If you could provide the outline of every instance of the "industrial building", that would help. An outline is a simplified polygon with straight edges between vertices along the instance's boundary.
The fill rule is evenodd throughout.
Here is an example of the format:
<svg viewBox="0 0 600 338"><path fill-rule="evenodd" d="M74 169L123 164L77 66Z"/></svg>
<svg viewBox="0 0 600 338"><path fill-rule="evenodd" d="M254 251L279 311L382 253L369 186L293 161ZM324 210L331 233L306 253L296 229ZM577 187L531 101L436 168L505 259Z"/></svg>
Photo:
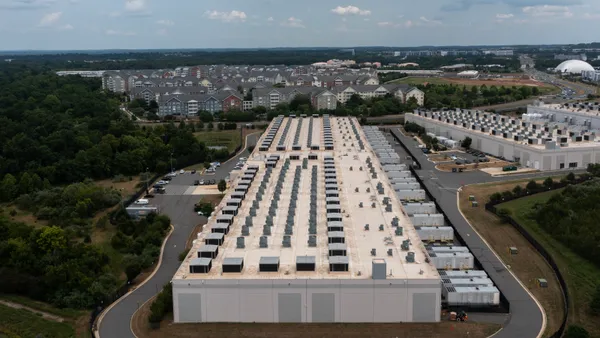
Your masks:
<svg viewBox="0 0 600 338"><path fill-rule="evenodd" d="M545 105L538 102L528 107L528 112L519 119L487 112L463 109L431 111L417 110L405 116L406 122L413 122L425 128L428 133L442 139L457 142L469 136L472 140L471 147L485 153L519 163L524 167L542 170L550 170L586 168L588 164L600 162L600 144L596 138L600 127L600 105L596 103L578 103L559 105Z"/></svg>
<svg viewBox="0 0 600 338"><path fill-rule="evenodd" d="M361 129L356 118L291 116L275 118L261 137L240 174L233 178L232 185L198 237L189 253L172 279L175 322L436 322L440 320L443 287L440 276L409 215L435 214L435 208L425 200L425 191L413 185L414 179L376 127ZM457 267L467 267L465 261L456 261ZM440 223L435 215L426 223ZM451 231L444 236L453 237L452 227L444 227Z"/></svg>

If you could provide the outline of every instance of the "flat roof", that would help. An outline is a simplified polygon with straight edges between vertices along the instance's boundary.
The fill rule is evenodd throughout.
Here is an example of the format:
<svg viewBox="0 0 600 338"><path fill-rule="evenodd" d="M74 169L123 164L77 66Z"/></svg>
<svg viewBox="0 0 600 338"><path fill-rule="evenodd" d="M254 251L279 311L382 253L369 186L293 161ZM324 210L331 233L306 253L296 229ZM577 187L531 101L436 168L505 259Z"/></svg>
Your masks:
<svg viewBox="0 0 600 338"><path fill-rule="evenodd" d="M445 119L439 120L430 113L440 113L438 112L427 112L427 113L432 116L427 116L410 113L404 114L408 117L425 120L431 123L439 125L447 128L451 128L470 133L474 135L481 135L502 142L528 147L539 150L546 150L546 146L542 143L538 144L529 144L527 141L529 137L536 138L538 136L523 136L523 140L519 141L514 140L514 137L519 133L515 132L511 132L511 136L507 138L503 137L502 133L494 135L492 133L492 129L499 129L502 125L490 126L488 131L484 132L479 129L473 129L469 127L463 127L462 124L456 124L445 122ZM558 135L554 129L551 135L547 136L555 142L557 137L567 137L568 148L560 148L557 141L557 149L579 148L583 148L587 147L592 148L600 147L600 140L590 141L582 141L578 142L572 141L571 137L567 135ZM514 120L518 121L515 126L523 122L532 122L501 115L509 120L507 121ZM529 132L534 130L530 127L526 127ZM479 112L487 114L494 115L493 113ZM464 122L471 123L470 121L462 121ZM551 151L556 149L547 149Z"/></svg>
<svg viewBox="0 0 600 338"><path fill-rule="evenodd" d="M327 121L322 118L284 118L268 151L255 150L248 158L246 166L259 166L256 177L250 186L236 216L228 215L233 220L208 273L189 273L190 258L186 259L175 274L174 279L363 279L371 279L373 259L385 260L388 279L440 279L438 271L426 256L426 250L382 168L380 161L369 144L356 118L352 117L329 117L334 144L333 150L313 151L307 148L292 151L291 146L297 136L297 142L301 145L322 143L325 133L323 126ZM204 239L225 235L221 233L211 233L227 204L239 181L234 179L224 198L199 234L192 250L197 252L204 244ZM336 178L326 185L339 195L339 204L326 206L325 162L334 163ZM233 260L243 260L243 272L222 274L223 264ZM278 272L260 272L259 264L266 261L279 261ZM407 252L400 249L404 240L410 240L410 251L414 252L415 263L406 263ZM281 157L274 168L266 168L266 159L275 154ZM369 157L378 178L373 179L370 170L358 171L359 166L366 168ZM330 271L330 264L347 264L347 271ZM399 237L391 223L396 217L404 233ZM296 264L314 265L314 271L297 271ZM248 235L242 236L242 229L249 217L252 221ZM330 249L345 250L346 256L329 256ZM311 219L311 204L313 205L316 230L312 234ZM383 198L387 196L393 210L386 213ZM289 145L286 151L274 150L283 138L283 145ZM383 185L386 194L379 195L377 191L378 183ZM312 185L313 166L316 166L316 185ZM328 231L328 226L342 227L343 231ZM316 203L311 203L311 192L314 188L315 192ZM294 176L299 167L300 176L295 185ZM318 155L317 159L308 160L309 154ZM316 245L309 243L309 238L316 238ZM312 131L310 139L308 130L312 119ZM286 136L282 133L290 120ZM299 155L299 160L289 159L293 155ZM266 171L270 172L269 178L265 179ZM267 226L267 217L273 222ZM371 230L364 230L367 223ZM256 200L259 207L253 208ZM289 245L282 242L289 239ZM362 201L364 208L358 207ZM370 207L374 201L376 208ZM327 212L336 209L340 212ZM272 208L274 200L277 207Z"/></svg>

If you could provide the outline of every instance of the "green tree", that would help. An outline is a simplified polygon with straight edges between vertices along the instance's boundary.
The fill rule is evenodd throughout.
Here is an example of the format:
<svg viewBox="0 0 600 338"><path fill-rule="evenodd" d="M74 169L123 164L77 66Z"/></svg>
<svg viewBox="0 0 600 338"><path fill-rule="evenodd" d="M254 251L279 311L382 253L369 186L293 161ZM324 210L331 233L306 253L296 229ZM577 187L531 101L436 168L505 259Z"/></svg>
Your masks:
<svg viewBox="0 0 600 338"><path fill-rule="evenodd" d="M205 123L212 122L214 119L213 115L210 112L206 111L198 111L198 116L200 120L201 121Z"/></svg>
<svg viewBox="0 0 600 338"><path fill-rule="evenodd" d="M33 191L32 180L30 174L26 171L21 177L19 183L19 193L22 194L26 194Z"/></svg>
<svg viewBox="0 0 600 338"><path fill-rule="evenodd" d="M6 174L2 180L0 184L0 199L5 202L11 201L15 197L19 191L19 186L17 185L17 181L15 177L10 174Z"/></svg>
<svg viewBox="0 0 600 338"><path fill-rule="evenodd" d="M526 186L526 190L529 192L534 192L538 190L539 188L539 187L538 183L534 180L530 180Z"/></svg>
<svg viewBox="0 0 600 338"><path fill-rule="evenodd" d="M507 223L511 215L511 211L509 209L503 208L499 208L496 213L499 218L504 222Z"/></svg>
<svg viewBox="0 0 600 338"><path fill-rule="evenodd" d="M494 203L496 202L500 202L502 199L502 194L498 192L491 194L489 198L490 202Z"/></svg>
<svg viewBox="0 0 600 338"><path fill-rule="evenodd" d="M67 245L67 241L64 230L55 226L50 227L44 227L38 237L36 241L39 248L43 251L47 253L58 251L65 249Z"/></svg>
<svg viewBox="0 0 600 338"><path fill-rule="evenodd" d="M590 336L589 332L582 327L577 325L569 325L563 336L563 338L589 338Z"/></svg>
<svg viewBox="0 0 600 338"><path fill-rule="evenodd" d="M574 182L576 177L575 178L575 174L572 172L570 172L570 173L566 175L566 177L567 181L572 182Z"/></svg>
<svg viewBox="0 0 600 338"><path fill-rule="evenodd" d="M512 191L515 196L520 196L523 192L522 186L518 185L514 187Z"/></svg>
<svg viewBox="0 0 600 338"><path fill-rule="evenodd" d="M142 269L141 263L139 258L137 257L131 257L124 262L126 276L128 281L132 281L133 280L141 273Z"/></svg>
<svg viewBox="0 0 600 338"><path fill-rule="evenodd" d="M227 188L227 184L225 180L223 179L218 182L218 189L222 194Z"/></svg>
<svg viewBox="0 0 600 338"><path fill-rule="evenodd" d="M592 314L597 315L595 316L600 315L600 283L596 288L595 292L590 303L590 309L592 313Z"/></svg>
<svg viewBox="0 0 600 338"><path fill-rule="evenodd" d="M461 143L461 147L462 147L466 149L470 149L472 143L472 139L468 136L464 138Z"/></svg>
<svg viewBox="0 0 600 338"><path fill-rule="evenodd" d="M214 128L214 126L212 122L209 122L207 125L207 130L212 131Z"/></svg>
<svg viewBox="0 0 600 338"><path fill-rule="evenodd" d="M548 189L551 189L553 187L554 183L553 179L549 177L543 181L543 186Z"/></svg>

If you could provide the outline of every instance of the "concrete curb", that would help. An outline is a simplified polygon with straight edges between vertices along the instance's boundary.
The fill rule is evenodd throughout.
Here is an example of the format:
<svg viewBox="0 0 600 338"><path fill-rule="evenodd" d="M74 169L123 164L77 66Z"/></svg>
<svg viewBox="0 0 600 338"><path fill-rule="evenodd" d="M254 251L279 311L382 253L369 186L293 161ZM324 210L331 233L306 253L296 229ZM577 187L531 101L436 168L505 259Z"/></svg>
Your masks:
<svg viewBox="0 0 600 338"><path fill-rule="evenodd" d="M132 334L135 338L139 338L140 337L136 335L134 330L133 329L133 320L137 312L149 302L154 301L158 295L159 294L156 294L146 301L135 311L130 320L130 330Z"/></svg>
<svg viewBox="0 0 600 338"><path fill-rule="evenodd" d="M164 239L162 244L161 249L159 256L159 260L155 268L151 274L142 282L134 289L128 292L110 305L104 310L102 312L96 321L95 325L96 329L94 332L94 338L100 338L100 329L101 323L106 313L107 313L115 306L121 301L148 282L156 273L160 267L162 263L163 255L167 240L169 239L174 230L174 227L171 223L170 229Z"/></svg>
<svg viewBox="0 0 600 338"><path fill-rule="evenodd" d="M460 207L460 193L462 189L461 187L457 192L457 208L462 217L471 228L482 240L486 244L490 250L504 267L515 279L534 301L540 310L542 314L542 327L536 338L541 338L545 331L547 324L547 317L545 311L539 302L524 284L520 280L513 272L512 270L508 268L501 258L483 236L476 230L465 216L462 211ZM490 336L492 337L499 333L502 329Z"/></svg>

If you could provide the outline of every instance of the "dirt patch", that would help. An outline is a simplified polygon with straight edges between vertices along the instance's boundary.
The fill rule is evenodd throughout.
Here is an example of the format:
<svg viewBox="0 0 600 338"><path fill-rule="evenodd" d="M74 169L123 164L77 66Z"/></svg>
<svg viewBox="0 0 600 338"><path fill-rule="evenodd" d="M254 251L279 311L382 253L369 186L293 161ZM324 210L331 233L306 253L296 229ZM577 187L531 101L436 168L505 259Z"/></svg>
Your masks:
<svg viewBox="0 0 600 338"><path fill-rule="evenodd" d="M459 194L459 203L461 211L470 223L489 244L505 263L519 279L532 293L541 304L545 311L548 322L544 337L555 332L559 327L564 314L563 297L558 281L551 268L543 258L515 228L508 224L504 223L497 217L491 213L486 211L483 205L488 201L490 194L511 190L517 185L525 187L529 179L514 181L465 186ZM548 282L548 288L539 288L537 284L537 278L545 278ZM471 194L479 201L479 207L472 207L468 199ZM511 255L508 247L517 247L518 255ZM535 180L541 184L545 178ZM559 177L554 179L558 181Z"/></svg>
<svg viewBox="0 0 600 338"><path fill-rule="evenodd" d="M434 154L436 155L432 155L428 156L429 161L433 162L434 163L447 162L452 161L451 157L447 155L439 154Z"/></svg>
<svg viewBox="0 0 600 338"><path fill-rule="evenodd" d="M450 172L455 168L461 168L465 171L470 171L482 169L487 168L500 168L514 163L490 158L490 162L477 163L469 164L458 165L454 163L443 163L436 166L436 169L441 171Z"/></svg>
<svg viewBox="0 0 600 338"><path fill-rule="evenodd" d="M95 182L96 185L106 188L113 188L121 193L122 197L125 198L135 194L139 189L137 186L140 182L140 176L136 176L131 178L133 180L128 180L124 182L114 182L113 179L100 180Z"/></svg>
<svg viewBox="0 0 600 338"><path fill-rule="evenodd" d="M59 316L54 315L49 313L37 310L30 307L25 306L21 304L0 300L0 304L16 309L24 309L40 315L43 319L59 322L61 323L65 321L65 319Z"/></svg>
<svg viewBox="0 0 600 338"><path fill-rule="evenodd" d="M543 83L532 80L528 78L527 79L519 78L505 78L483 79L460 79L448 78L447 80L451 83L455 84L471 86L480 86L485 85L489 87L493 85L498 86L503 86L507 87L516 86L522 86L543 87L547 86Z"/></svg>
<svg viewBox="0 0 600 338"><path fill-rule="evenodd" d="M48 222L44 220L39 220L30 212L22 210L17 207L12 205L6 207L5 215L9 215L13 210L16 214L14 216L10 216L11 221L20 222L36 227L40 227L47 226Z"/></svg>

